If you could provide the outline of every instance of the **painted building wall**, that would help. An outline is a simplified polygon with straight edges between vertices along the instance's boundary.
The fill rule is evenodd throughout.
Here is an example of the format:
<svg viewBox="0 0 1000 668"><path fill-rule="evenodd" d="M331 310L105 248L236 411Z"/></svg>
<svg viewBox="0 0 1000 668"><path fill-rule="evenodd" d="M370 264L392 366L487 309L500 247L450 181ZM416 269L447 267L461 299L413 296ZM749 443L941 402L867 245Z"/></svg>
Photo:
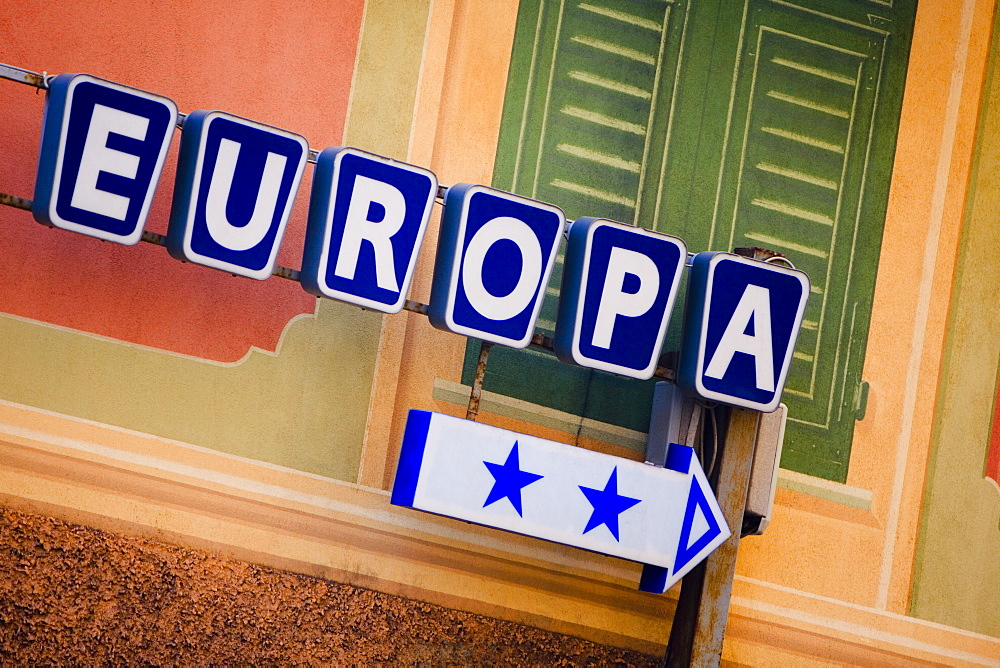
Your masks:
<svg viewBox="0 0 1000 668"><path fill-rule="evenodd" d="M144 244L134 248L58 235L39 225L26 225L23 213L5 209L5 254L13 260L3 285L3 399L348 480L357 466L379 328L378 318L329 303L321 305L292 282L236 280L222 273L175 262L160 248ZM335 10L304 7L294 13L267 4L234 14L227 5L198 5L185 12L164 6L137 13L131 3L76 3L71 10L54 12L46 41L13 26L50 13L45 2L17 5L4 37L4 61L29 69L85 72L168 96L183 110L217 109L299 132L319 147L343 141L363 8L362 3L340 3ZM44 97L12 85L5 86L4 175L7 191L31 196L38 139ZM296 263L302 247L306 198L300 195L277 262ZM176 159L171 153L147 228L165 234ZM337 414L307 410L310 399L342 407ZM326 341L341 341L336 352Z"/></svg>
<svg viewBox="0 0 1000 668"><path fill-rule="evenodd" d="M997 415L997 381L1000 370L1000 352L995 337L984 334L981 328L999 320L995 296L1000 288L1000 264L996 259L1000 244L994 219L995 205L998 125L1000 73L996 39L989 63L964 219L959 242L929 466L923 506L910 613L920 617L975 630L993 636L1000 635L1000 616L995 611L995 583L1000 575L1000 562L995 558L1000 548L1000 442Z"/></svg>
<svg viewBox="0 0 1000 668"><path fill-rule="evenodd" d="M661 651L677 594L639 594L635 564L391 507L387 496L407 410L419 407L463 416L468 387L461 385L466 339L431 328L423 316L408 312L386 317L305 294L296 283L274 278L259 283L172 260L157 246L123 247L36 225L25 211L0 206L4 270L0 296L0 501L9 506L381 590L654 653ZM845 483L783 470L772 524L764 536L743 542L725 658L748 664L802 661L988 663L1000 660L1000 616L988 602L997 560L996 488L984 476L998 357L994 349L968 346L996 289L988 224L992 97L983 97L994 12L992 0L921 0L916 15L863 375L871 386L865 418L857 423ZM183 111L219 109L304 134L314 149L345 143L431 168L442 184L492 182L518 7L512 0L455 0L280 5L261 0L251 11L207 4L135 11L133 4L101 2L48 12L46 2L15 2L0 39L0 61L36 71L89 73L171 97ZM31 197L44 96L25 86L0 81L0 192ZM481 421L635 459L641 456L627 434L487 392ZM278 263L299 267L310 167ZM427 302L437 226L432 223L409 298ZM169 159L148 229L165 232L176 152ZM45 15L46 39L16 28Z"/></svg>

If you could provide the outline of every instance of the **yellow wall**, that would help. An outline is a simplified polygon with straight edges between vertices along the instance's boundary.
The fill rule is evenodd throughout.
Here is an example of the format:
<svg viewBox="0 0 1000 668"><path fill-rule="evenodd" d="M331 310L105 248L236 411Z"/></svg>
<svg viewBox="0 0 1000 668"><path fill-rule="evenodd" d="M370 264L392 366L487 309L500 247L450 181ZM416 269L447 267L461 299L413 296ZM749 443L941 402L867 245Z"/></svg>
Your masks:
<svg viewBox="0 0 1000 668"><path fill-rule="evenodd" d="M998 205L998 163L1000 159L1000 61L994 41L966 210L953 285L927 485L923 501L923 513L911 608L915 616L1000 637L1000 611L995 602L1000 576L1000 487L983 473L992 429L1000 363L1000 342L990 327L1000 321L1000 261L1000 229L995 222Z"/></svg>
<svg viewBox="0 0 1000 668"><path fill-rule="evenodd" d="M775 519L764 536L742 542L737 591L752 591L766 602L777 590L799 592L803 614L813 600L834 602L888 617L908 614L921 512L950 299L994 9L992 1L938 2L923 0L918 7L883 244L864 377L871 385L867 416L857 427L846 486L786 474L786 484L778 492ZM498 128L501 102L494 94L501 84L485 85L489 62L500 57L496 52L467 47L457 37L449 53L449 72L435 126L420 129L420 135L438 137L430 164L444 182L475 180L487 183L493 145L474 147L451 134L442 146L442 127L489 127ZM389 452L382 486L388 484L393 466L393 445L401 438L406 409L416 407L464 415L464 406L434 398L435 380L459 382L465 341L432 329L418 316L409 316L401 359L410 371L399 379L390 436L379 443L369 432L369 453ZM479 419L501 426L539 433L555 440L571 441L564 433L487 412ZM425 300L430 268L426 265L415 298ZM501 31L496 15L483 14L481 27ZM463 28L481 16L470 9L461 14ZM992 628L991 624L961 625L970 629ZM979 614L984 621L994 615L982 609Z"/></svg>

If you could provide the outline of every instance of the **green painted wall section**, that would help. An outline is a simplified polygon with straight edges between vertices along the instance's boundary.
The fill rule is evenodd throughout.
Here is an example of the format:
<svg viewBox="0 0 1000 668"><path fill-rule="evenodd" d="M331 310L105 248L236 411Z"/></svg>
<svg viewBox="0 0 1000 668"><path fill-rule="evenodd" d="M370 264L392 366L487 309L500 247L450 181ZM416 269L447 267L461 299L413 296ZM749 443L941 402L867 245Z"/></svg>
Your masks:
<svg viewBox="0 0 1000 668"><path fill-rule="evenodd" d="M276 354L254 351L234 366L180 356L21 319L0 315L0 399L135 430L348 481L357 478L379 338L383 316L328 300L318 300L316 315L298 317L287 326ZM366 10L344 143L390 156L406 158L430 0L371 0Z"/></svg>
<svg viewBox="0 0 1000 668"><path fill-rule="evenodd" d="M368 0L357 61L357 67L345 134L345 144L406 161L417 93L431 0Z"/></svg>
<svg viewBox="0 0 1000 668"><path fill-rule="evenodd" d="M295 468L346 480L353 480L358 466L374 357L373 345L362 335L373 330L377 341L377 320L360 310L325 303L316 317L300 316L288 327L277 355L253 350L243 362L228 367L9 317L0 319L0 340L11 343L0 348L0 368L5 378L2 395L4 399Z"/></svg>
<svg viewBox="0 0 1000 668"><path fill-rule="evenodd" d="M914 616L1000 638L1000 608L997 604L997 593L1000 588L1000 488L984 475L1000 364L1000 340L993 331L1000 318L1000 262L1000 227L996 222L996 212L1000 206L1000 46L994 41L991 59L955 283L937 411L937 421L926 490L911 601L911 612Z"/></svg>

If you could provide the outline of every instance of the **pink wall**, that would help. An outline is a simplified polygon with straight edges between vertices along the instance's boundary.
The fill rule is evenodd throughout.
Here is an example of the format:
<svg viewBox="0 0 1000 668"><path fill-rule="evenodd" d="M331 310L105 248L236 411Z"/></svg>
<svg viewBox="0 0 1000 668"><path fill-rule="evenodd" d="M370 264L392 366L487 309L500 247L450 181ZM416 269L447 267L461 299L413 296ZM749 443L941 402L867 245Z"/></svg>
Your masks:
<svg viewBox="0 0 1000 668"><path fill-rule="evenodd" d="M88 73L173 98L183 113L199 109L219 109L303 134L314 149L338 144L342 138L363 8L362 0L326 3L250 1L162 2L107 0L53 4L36 0L6 2L0 34L0 62L35 71ZM315 300L295 283L275 278L259 282L172 260L163 248L147 244L125 247L38 225L23 211L0 206L0 252L4 268L0 282L0 311L148 346L220 361L240 360L251 345L273 350L286 323L298 313L313 313ZM32 198L44 95L12 82L0 82L0 192ZM299 268L311 171L307 170L278 260L279 264ZM165 234L176 164L177 132L146 229Z"/></svg>

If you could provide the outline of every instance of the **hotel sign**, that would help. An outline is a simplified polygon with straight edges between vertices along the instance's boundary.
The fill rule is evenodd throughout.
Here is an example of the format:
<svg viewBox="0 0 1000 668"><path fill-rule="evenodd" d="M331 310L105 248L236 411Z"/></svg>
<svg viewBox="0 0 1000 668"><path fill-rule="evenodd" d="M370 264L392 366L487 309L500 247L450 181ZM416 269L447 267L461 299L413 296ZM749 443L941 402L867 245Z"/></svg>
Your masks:
<svg viewBox="0 0 1000 668"><path fill-rule="evenodd" d="M390 502L399 505L565 544L646 564L641 587L647 591L665 591L731 535L727 524L692 448L671 444L665 468L654 466L434 412L410 410Z"/></svg>
<svg viewBox="0 0 1000 668"><path fill-rule="evenodd" d="M33 213L38 222L121 244L135 244L140 239L178 117L176 105L166 98L83 74L61 74L52 80L46 104ZM185 118L166 246L173 257L262 281L270 276L309 153L306 140L297 134L219 111L199 110ZM314 174L300 283L310 293L389 313L399 312L405 300L438 189L437 179L429 170L345 146L320 151ZM428 314L435 327L521 349L529 344L566 224L562 211L553 205L476 184L459 184L446 190ZM581 218L570 224L554 348L562 361L643 379L653 375L688 254L682 239L597 218ZM686 390L703 398L770 411L779 402L810 286L804 273L725 254L701 253L695 259L691 273L680 379Z"/></svg>

